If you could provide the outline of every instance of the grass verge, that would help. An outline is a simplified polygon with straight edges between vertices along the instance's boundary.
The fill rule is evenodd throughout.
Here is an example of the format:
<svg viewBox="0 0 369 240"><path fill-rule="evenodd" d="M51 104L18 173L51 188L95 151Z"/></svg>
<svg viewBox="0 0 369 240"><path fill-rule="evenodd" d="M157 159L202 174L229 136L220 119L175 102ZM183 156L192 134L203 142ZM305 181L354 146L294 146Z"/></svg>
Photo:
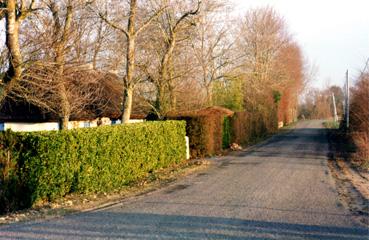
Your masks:
<svg viewBox="0 0 369 240"><path fill-rule="evenodd" d="M355 165L351 158L356 150L355 151L355 146L350 140L346 133L337 128L328 128L327 132L329 143L329 158L328 165L335 180L337 190L342 204L352 213L359 223L368 226L369 222L369 171L362 168L361 166Z"/></svg>
<svg viewBox="0 0 369 240"><path fill-rule="evenodd" d="M326 121L324 122L323 123L324 127L328 129L339 129L340 125L339 127L339 122L333 121Z"/></svg>

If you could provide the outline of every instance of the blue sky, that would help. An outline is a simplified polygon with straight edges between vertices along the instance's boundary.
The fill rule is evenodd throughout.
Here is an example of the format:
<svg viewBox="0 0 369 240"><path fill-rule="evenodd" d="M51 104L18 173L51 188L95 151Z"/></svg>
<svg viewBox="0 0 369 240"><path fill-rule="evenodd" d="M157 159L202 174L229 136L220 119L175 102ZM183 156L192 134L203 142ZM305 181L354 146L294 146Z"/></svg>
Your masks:
<svg viewBox="0 0 369 240"><path fill-rule="evenodd" d="M290 31L298 41L303 50L305 56L318 67L318 73L316 79L311 85L315 87L324 87L329 79L329 84L343 85L346 68L350 71L352 80L364 66L366 61L369 56L369 0L231 0L235 3L236 14L241 14L251 8L266 6L271 6L275 9L283 16L287 23Z"/></svg>

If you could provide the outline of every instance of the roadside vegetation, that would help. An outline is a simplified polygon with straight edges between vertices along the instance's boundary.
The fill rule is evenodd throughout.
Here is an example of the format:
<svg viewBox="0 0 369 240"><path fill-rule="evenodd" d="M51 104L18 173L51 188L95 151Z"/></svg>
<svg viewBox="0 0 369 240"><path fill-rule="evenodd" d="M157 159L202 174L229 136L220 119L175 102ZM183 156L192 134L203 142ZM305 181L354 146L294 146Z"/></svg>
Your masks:
<svg viewBox="0 0 369 240"><path fill-rule="evenodd" d="M335 127L328 129L329 150L330 150L328 165L335 180L339 196L342 204L351 211L354 216L362 223L366 226L369 224L369 169L366 161L358 160L357 156L361 151L356 145L351 136L345 129Z"/></svg>
<svg viewBox="0 0 369 240"><path fill-rule="evenodd" d="M64 129L68 128L68 121L79 116L93 116L97 118L104 114L107 108L119 111L117 117L126 123L132 114L154 114L159 119L164 119L170 113L196 110L212 106L221 106L237 112L244 111L261 116L260 120L269 128L272 124L268 123L270 111L277 115L278 121L287 124L296 120L298 97L308 78L306 62L298 42L294 39L281 15L270 7L251 9L241 17L230 14L231 3L226 0L185 1L175 0L108 1L94 0L6 0L0 2L0 15L5 42L1 43L0 64L0 107L24 105L26 109L36 109L46 116L56 116Z"/></svg>
<svg viewBox="0 0 369 240"><path fill-rule="evenodd" d="M349 137L355 146L356 150L352 157L352 161L357 165L369 171L369 70L365 70L359 77L356 83L351 92L352 97L351 102L350 111L351 121L350 119Z"/></svg>
<svg viewBox="0 0 369 240"><path fill-rule="evenodd" d="M341 124L337 121L332 120L330 121L326 121L322 124L328 129L339 129L340 125Z"/></svg>
<svg viewBox="0 0 369 240"><path fill-rule="evenodd" d="M339 149L342 153L343 158L358 168L364 170L369 171L369 94L369 74L368 70L364 70L356 80L354 85L350 90L350 104L349 127L347 128L346 118L343 114L340 122L329 121L325 122L326 127L331 129L332 139L339 145Z"/></svg>
<svg viewBox="0 0 369 240"><path fill-rule="evenodd" d="M364 70L357 79L351 91L350 108L350 123L348 129L345 116L342 117L341 125L331 120L324 123L328 130L328 136L330 147L329 166L334 177L335 177L338 191L342 201L352 212L358 219L361 222L367 226L369 222L369 143L368 139L369 131L369 74L367 70Z"/></svg>
<svg viewBox="0 0 369 240"><path fill-rule="evenodd" d="M30 207L40 202L51 202L72 193L84 194L89 193L113 192L129 184L145 177L153 171L183 162L186 158L185 129L185 123L178 121L167 121L140 124L113 126L65 131L39 132L21 134L8 132L2 135L1 156L2 174L0 180L0 212L6 212Z"/></svg>
<svg viewBox="0 0 369 240"><path fill-rule="evenodd" d="M190 137L191 158L198 158L219 155L233 144L249 145L276 132L279 126L292 124L298 118L298 98L309 79L308 67L299 44L290 32L282 16L270 7L251 9L240 17L232 17L229 11L230 2L223 0L188 1L176 0L109 1L95 0L0 0L1 31L5 40L1 43L0 62L0 114L15 109L31 109L43 116L51 116L59 121L62 131L26 133L2 132L0 138L0 211L6 212L56 201L74 194L99 194L117 191L121 188L151 176L153 172L173 166L182 166L185 158L185 135ZM132 126L113 126L90 129L68 130L68 122L78 116L96 119L105 117L106 112L121 119L125 125L133 114L145 115L147 121L154 120L161 122L139 124Z"/></svg>

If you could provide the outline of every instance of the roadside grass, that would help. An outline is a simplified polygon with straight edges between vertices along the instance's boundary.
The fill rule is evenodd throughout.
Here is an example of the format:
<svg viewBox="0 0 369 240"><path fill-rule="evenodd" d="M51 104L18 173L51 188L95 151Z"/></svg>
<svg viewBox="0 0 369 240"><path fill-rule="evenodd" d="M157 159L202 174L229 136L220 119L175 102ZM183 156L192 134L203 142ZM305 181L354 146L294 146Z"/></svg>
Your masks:
<svg viewBox="0 0 369 240"><path fill-rule="evenodd" d="M86 194L70 194L53 202L41 202L29 209L14 212L3 215L0 215L0 225L25 221L45 219L51 219L70 214L81 212L91 211L107 207L118 204L132 198L149 193L169 185L174 182L194 173L205 170L208 166L209 162L205 160L191 160L178 164L174 164L167 168L160 169L152 172L145 177L138 180L112 193Z"/></svg>
<svg viewBox="0 0 369 240"><path fill-rule="evenodd" d="M336 121L327 121L323 122L324 127L328 129L339 129L340 125L340 123Z"/></svg>
<svg viewBox="0 0 369 240"><path fill-rule="evenodd" d="M290 131L292 129L294 129L297 124L302 121L304 120L299 120L294 122L293 122L287 125L286 125L277 131L283 132L288 131Z"/></svg>
<svg viewBox="0 0 369 240"><path fill-rule="evenodd" d="M327 129L327 135L329 143L329 159L328 163L332 176L334 177L338 193L341 201L353 214L358 221L359 222L367 226L369 223L369 175L368 166L364 164L360 161L356 161L356 156L357 148L350 136L346 131L329 123L324 125Z"/></svg>
<svg viewBox="0 0 369 240"><path fill-rule="evenodd" d="M351 164L355 168L360 171L369 171L369 163L368 159L362 159L364 158L357 153L361 152L359 148L355 142L353 138L353 134L349 133L341 127L339 122L327 121L323 123L327 130L327 134L330 146L330 147L337 157Z"/></svg>

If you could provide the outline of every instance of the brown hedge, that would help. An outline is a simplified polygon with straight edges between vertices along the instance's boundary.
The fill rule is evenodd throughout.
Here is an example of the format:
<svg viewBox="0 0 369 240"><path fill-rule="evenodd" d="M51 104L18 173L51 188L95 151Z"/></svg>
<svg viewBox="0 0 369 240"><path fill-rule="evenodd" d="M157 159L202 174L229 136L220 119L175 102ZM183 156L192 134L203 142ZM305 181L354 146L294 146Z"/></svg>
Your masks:
<svg viewBox="0 0 369 240"><path fill-rule="evenodd" d="M190 140L190 152L192 158L198 158L217 155L222 153L223 149L229 148L230 144L235 143L245 146L256 142L260 139L270 134L274 133L277 129L277 113L275 109L271 109L264 114L260 112L255 113L243 112L239 112L235 113L228 109L220 107L211 107L208 108L192 111L177 113L171 113L167 115L166 119L178 120L182 120L186 121L186 133Z"/></svg>
<svg viewBox="0 0 369 240"><path fill-rule="evenodd" d="M236 143L242 145L248 145L255 142L259 139L273 133L277 131L277 119L275 111L271 111L266 115L259 113L237 112L230 118L231 138L231 142Z"/></svg>
<svg viewBox="0 0 369 240"><path fill-rule="evenodd" d="M356 162L365 169L369 169L369 100L369 72L364 72L360 77L351 91L352 95L350 105L350 136L355 144L356 148L356 153L352 160Z"/></svg>
<svg viewBox="0 0 369 240"><path fill-rule="evenodd" d="M186 133L190 140L190 152L192 158L198 158L217 155L222 153L223 147L223 126L224 118L233 114L231 110L219 107L212 107L208 108L192 111L177 113L171 113L167 115L167 119L178 120L182 120L186 121Z"/></svg>

